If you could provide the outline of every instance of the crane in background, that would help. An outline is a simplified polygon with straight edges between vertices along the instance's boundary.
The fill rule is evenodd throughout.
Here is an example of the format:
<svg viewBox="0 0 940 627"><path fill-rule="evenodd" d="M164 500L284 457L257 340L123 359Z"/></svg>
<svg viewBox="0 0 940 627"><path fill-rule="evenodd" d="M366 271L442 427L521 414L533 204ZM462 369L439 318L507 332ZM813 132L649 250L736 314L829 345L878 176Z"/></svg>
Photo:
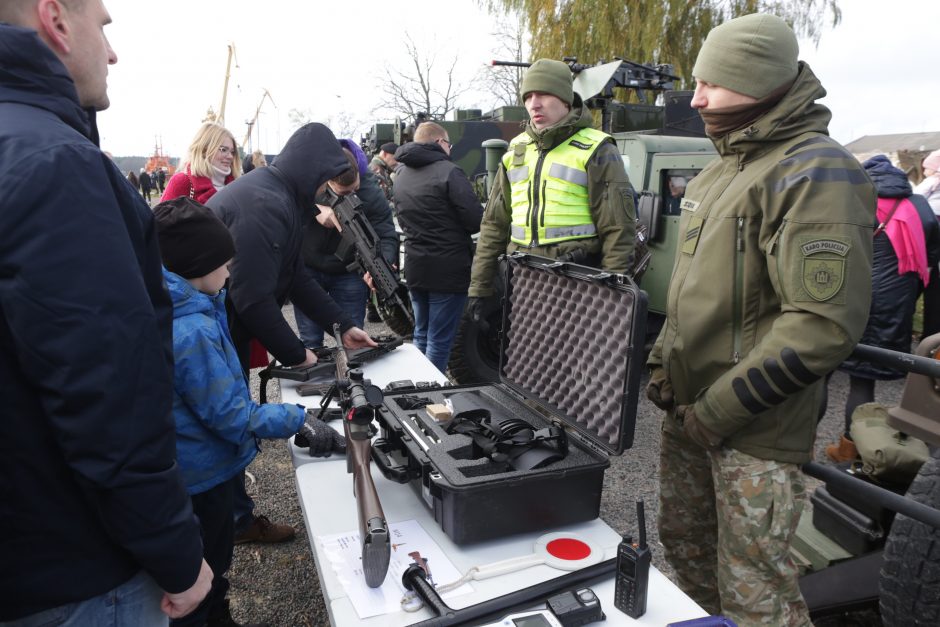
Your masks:
<svg viewBox="0 0 940 627"><path fill-rule="evenodd" d="M224 126L225 122L225 111L227 99L227 93L231 72L231 66L233 58L235 59L235 67L238 68L238 64L234 43L227 44L228 53L225 76L222 93L221 103L217 114L210 105L203 122L214 122Z"/></svg>
<svg viewBox="0 0 940 627"><path fill-rule="evenodd" d="M274 103L273 98L268 91L269 90L263 88L263 94L259 102L253 117L250 121L246 122L248 128L242 143L242 149L246 154L250 152L249 145L252 130L257 122L260 112L266 98L277 108L277 105ZM260 149L260 124L259 127L259 134L258 143Z"/></svg>

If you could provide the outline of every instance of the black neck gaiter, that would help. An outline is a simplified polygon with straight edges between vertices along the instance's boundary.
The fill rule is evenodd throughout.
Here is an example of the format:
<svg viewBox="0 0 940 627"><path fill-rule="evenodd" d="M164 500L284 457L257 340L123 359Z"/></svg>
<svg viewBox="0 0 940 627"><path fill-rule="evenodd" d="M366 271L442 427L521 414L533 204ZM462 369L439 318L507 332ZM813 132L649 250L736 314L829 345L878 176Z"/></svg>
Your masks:
<svg viewBox="0 0 940 627"><path fill-rule="evenodd" d="M790 89L793 83L788 82L773 91L763 98L753 103L738 105L716 109L700 109L699 113L705 124L706 135L714 139L718 139L730 132L743 128L761 117L776 105Z"/></svg>

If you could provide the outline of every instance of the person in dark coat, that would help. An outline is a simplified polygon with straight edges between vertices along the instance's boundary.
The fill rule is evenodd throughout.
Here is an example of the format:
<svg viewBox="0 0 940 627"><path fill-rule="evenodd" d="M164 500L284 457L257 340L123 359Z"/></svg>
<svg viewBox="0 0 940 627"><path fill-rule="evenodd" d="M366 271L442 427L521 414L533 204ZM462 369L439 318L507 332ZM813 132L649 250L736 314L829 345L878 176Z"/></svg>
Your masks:
<svg viewBox="0 0 940 627"><path fill-rule="evenodd" d="M336 228L337 223L331 207L321 204L317 214L307 216L304 226L303 259L310 273L359 328L364 325L365 311L370 287L362 272L350 272L349 267L354 264L354 246L343 242L343 235ZM335 195L342 196L355 193L361 202L359 209L376 233L383 258L392 266L397 267L399 242L389 206L374 176L369 170L366 156L355 142L342 138L340 142L349 161L349 169L327 184ZM324 329L306 316L295 306L295 317L300 335L306 347L315 348L323 345Z"/></svg>
<svg viewBox="0 0 940 627"><path fill-rule="evenodd" d="M451 348L467 297L473 252L471 235L479 231L483 210L466 174L450 160L451 143L445 129L434 122L423 122L415 132L414 141L399 148L394 158L403 165L395 180L396 212L405 236L405 273L414 311L415 322L414 343L442 373L446 370Z"/></svg>
<svg viewBox="0 0 940 627"><path fill-rule="evenodd" d="M0 226L0 447L0 623L6 624L157 625L190 612L207 593L213 574L203 559L200 532L175 460L176 442L171 410L173 395L172 304L165 289L152 213L116 165L99 150L95 111L108 108L107 66L118 61L103 31L110 18L100 0L71 3L68 11L50 12L58 5L25 0L0 4Z"/></svg>
<svg viewBox="0 0 940 627"><path fill-rule="evenodd" d="M862 163L875 184L878 194L878 207L873 242L872 298L868 322L860 343L906 353L910 352L913 330L913 317L917 298L929 279L929 269L940 257L940 237L937 222L925 197L914 194L905 173L891 164L885 155L877 155ZM827 456L835 462L849 461L857 458L857 451L849 432L853 413L859 405L874 401L875 381L903 378L907 372L850 357L839 368L850 375L850 387L845 409L845 430L838 443L826 447Z"/></svg>
<svg viewBox="0 0 940 627"><path fill-rule="evenodd" d="M151 195L154 189L153 180L150 174L143 168L141 168L140 175L138 179L139 181L140 191L149 204L151 201Z"/></svg>
<svg viewBox="0 0 940 627"><path fill-rule="evenodd" d="M205 203L231 230L236 249L226 301L230 331L242 368L248 371L251 339L257 339L282 365L305 366L316 362L316 355L304 345L284 318L281 308L289 298L305 314L325 329L339 323L344 345L348 348L375 346L375 342L345 314L307 271L301 254L304 218L316 211L315 198L330 179L337 176L348 167L348 162L332 132L322 124L310 123L297 130L289 139L273 165L253 170L221 189ZM236 543L251 541L278 542L293 538L294 530L289 526L270 522L266 517L253 515L254 505L242 486L235 494Z"/></svg>
<svg viewBox="0 0 940 627"><path fill-rule="evenodd" d="M140 184L137 176L131 169L127 175L128 180L135 189L139 191Z"/></svg>

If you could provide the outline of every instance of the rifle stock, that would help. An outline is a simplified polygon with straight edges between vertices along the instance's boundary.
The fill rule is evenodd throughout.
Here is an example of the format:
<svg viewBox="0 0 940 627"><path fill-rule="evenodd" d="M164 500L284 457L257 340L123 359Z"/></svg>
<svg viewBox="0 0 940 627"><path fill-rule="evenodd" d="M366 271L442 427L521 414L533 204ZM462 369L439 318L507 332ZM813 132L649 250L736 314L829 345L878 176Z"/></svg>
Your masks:
<svg viewBox="0 0 940 627"><path fill-rule="evenodd" d="M333 211L342 228L343 248L336 253L342 255L351 246L354 250L355 265L361 272L367 272L371 275L378 299L384 305L391 303L400 308L410 322L415 323L410 309L406 304L407 292L382 254L379 239L372 226L362 212L357 210L362 202L354 194L338 197L330 191Z"/></svg>
<svg viewBox="0 0 940 627"><path fill-rule="evenodd" d="M388 527L378 494L370 471L371 449L371 439L370 426L376 409L382 405L383 395L380 389L364 379L361 370L350 369L347 355L343 345L339 325L334 325L333 334L337 344L335 359L339 402L344 414L344 427L347 443L347 471L353 474L354 495L357 501L359 529L362 546L361 554L363 571L368 586L374 588L381 586L388 571L391 546Z"/></svg>

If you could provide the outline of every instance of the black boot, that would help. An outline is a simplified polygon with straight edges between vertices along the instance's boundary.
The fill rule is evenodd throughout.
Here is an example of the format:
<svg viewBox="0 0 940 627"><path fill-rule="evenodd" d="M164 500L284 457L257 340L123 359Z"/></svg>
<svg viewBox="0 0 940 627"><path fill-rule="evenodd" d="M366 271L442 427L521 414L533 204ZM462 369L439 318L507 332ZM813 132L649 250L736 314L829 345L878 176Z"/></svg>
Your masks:
<svg viewBox="0 0 940 627"><path fill-rule="evenodd" d="M261 623L241 624L236 622L231 615L230 606L230 601L226 598L222 602L210 615L207 621L207 627L268 627L267 624Z"/></svg>

